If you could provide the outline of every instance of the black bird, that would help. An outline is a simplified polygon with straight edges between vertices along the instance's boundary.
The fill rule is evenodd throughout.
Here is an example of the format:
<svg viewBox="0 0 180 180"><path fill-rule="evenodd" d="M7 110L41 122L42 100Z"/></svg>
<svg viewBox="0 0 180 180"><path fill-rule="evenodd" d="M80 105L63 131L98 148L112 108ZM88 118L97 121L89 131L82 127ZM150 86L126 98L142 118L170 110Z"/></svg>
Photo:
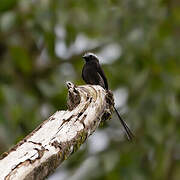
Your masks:
<svg viewBox="0 0 180 180"><path fill-rule="evenodd" d="M95 85L99 85L104 88L104 89L108 91L108 83L105 75L104 72L99 63L98 57L95 54L91 53L87 53L82 57L84 58L86 63L84 65L82 71L82 77L84 81L88 84ZM135 136L133 134L125 122L121 117L118 112L116 108L114 106L114 109L119 119L125 130L128 140L133 140L131 139Z"/></svg>

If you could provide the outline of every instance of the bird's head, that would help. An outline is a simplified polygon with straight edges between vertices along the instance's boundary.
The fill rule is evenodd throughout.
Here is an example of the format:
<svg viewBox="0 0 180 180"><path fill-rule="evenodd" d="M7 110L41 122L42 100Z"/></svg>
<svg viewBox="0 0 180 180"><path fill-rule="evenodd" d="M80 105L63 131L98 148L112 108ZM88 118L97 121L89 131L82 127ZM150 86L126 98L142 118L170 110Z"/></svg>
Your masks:
<svg viewBox="0 0 180 180"><path fill-rule="evenodd" d="M98 57L94 54L90 52L89 52L87 53L86 53L82 56L83 58L86 62L93 61L93 60L98 61Z"/></svg>

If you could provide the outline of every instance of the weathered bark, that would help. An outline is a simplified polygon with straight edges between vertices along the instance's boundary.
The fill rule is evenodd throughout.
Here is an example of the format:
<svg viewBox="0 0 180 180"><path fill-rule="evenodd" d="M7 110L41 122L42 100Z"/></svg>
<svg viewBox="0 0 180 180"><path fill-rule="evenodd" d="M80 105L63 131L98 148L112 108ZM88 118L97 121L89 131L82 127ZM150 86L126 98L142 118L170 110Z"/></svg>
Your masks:
<svg viewBox="0 0 180 180"><path fill-rule="evenodd" d="M2 155L0 162L0 179L11 179L15 180L28 179L43 179L53 172L59 165L64 160L79 148L81 144L85 141L87 137L93 133L98 126L100 122L105 120L110 119L113 108L112 109L113 99L112 95L109 91L108 94L102 87L89 85L81 86L76 87L75 85L70 82L67 82L68 92L68 111L58 111L45 121L37 128L20 142L7 152Z"/></svg>

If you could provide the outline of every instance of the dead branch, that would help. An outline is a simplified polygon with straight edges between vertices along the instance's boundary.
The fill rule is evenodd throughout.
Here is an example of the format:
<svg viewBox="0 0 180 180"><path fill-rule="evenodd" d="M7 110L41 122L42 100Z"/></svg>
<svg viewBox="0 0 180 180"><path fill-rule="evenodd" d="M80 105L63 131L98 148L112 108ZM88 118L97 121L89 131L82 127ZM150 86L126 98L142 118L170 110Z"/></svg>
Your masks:
<svg viewBox="0 0 180 180"><path fill-rule="evenodd" d="M96 129L101 122L110 119L113 110L112 106L113 102L113 98L111 93L105 91L102 87L89 85L81 86L76 87L73 83L67 81L68 93L68 110L64 111L58 111L52 115L49 119L45 121L31 133L11 149L3 154L0 161L0 179L12 180L37 179L44 179L51 173L66 159L81 146L81 145Z"/></svg>

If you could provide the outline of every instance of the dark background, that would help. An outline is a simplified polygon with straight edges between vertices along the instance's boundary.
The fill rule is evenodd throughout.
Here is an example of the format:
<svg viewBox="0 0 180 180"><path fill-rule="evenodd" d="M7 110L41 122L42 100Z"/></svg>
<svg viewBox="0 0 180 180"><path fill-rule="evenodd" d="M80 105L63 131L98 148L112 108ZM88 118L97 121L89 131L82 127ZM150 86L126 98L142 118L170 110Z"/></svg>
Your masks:
<svg viewBox="0 0 180 180"><path fill-rule="evenodd" d="M115 115L105 126L98 129L79 150L64 163L49 180L84 180L120 180L142 180L147 179L154 180L180 180L180 174L180 0L174 0L67 0L1 0L0 5L0 153L5 151L24 137L57 110L66 109L67 90L65 85L65 81L71 81L78 85L84 84L81 78L81 70L84 62L81 57L84 52L91 51L98 55L109 82L110 89L112 89L115 96L115 103L124 118L134 133L137 140L133 143L129 143L124 136L122 128Z"/></svg>

